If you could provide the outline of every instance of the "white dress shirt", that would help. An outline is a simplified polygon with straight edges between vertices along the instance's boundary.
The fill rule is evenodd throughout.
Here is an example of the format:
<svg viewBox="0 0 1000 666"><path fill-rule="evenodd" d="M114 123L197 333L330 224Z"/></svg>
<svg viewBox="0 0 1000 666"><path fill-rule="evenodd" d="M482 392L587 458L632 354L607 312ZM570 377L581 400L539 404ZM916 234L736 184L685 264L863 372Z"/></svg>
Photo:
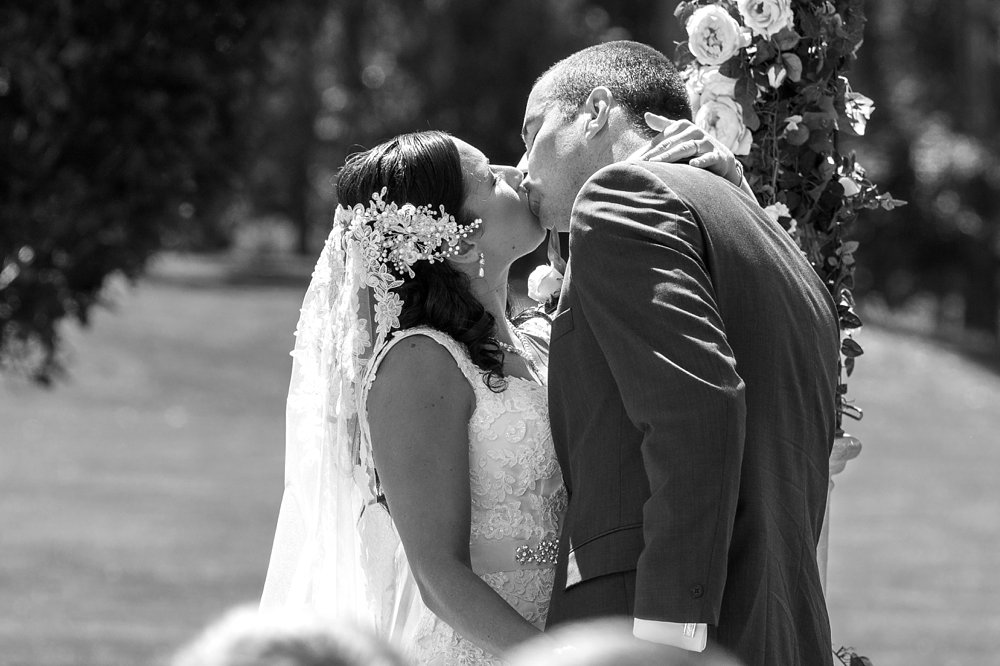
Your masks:
<svg viewBox="0 0 1000 666"><path fill-rule="evenodd" d="M673 646L691 651L701 652L706 648L707 640L707 623L678 623L634 618L633 635L638 638L649 641Z"/></svg>

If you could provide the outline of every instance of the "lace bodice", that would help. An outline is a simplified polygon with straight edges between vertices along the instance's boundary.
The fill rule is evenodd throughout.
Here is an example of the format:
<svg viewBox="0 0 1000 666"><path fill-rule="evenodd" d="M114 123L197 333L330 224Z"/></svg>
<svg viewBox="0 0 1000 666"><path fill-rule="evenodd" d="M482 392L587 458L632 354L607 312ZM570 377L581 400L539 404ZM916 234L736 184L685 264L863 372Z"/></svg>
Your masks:
<svg viewBox="0 0 1000 666"><path fill-rule="evenodd" d="M474 390L476 405L468 426L471 501L470 552L473 570L527 620L542 629L546 618L553 580L556 545L567 497L554 451L548 418L547 393L544 384L509 376L506 390L496 394L484 384L482 371L473 364L464 346L442 332L428 328L415 328L396 333L389 347L414 334L430 337L449 351ZM412 660L421 664L498 664L503 663L463 638L423 606L412 644L402 646ZM537 343L534 350L544 372L547 355L547 333L536 323L526 329Z"/></svg>

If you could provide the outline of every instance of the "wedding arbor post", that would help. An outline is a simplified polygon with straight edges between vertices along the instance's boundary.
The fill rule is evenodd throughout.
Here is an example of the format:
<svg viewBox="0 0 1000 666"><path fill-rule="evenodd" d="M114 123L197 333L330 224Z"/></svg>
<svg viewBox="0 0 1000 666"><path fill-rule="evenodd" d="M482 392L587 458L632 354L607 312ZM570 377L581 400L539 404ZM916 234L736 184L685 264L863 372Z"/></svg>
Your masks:
<svg viewBox="0 0 1000 666"><path fill-rule="evenodd" d="M827 588L827 577L830 519L830 509L832 498L832 493L835 485L833 477L843 471L849 461L859 455L862 447L861 442L858 438L846 434L836 438L834 444L829 463L830 477L825 517L817 549L817 557L822 585L825 593Z"/></svg>

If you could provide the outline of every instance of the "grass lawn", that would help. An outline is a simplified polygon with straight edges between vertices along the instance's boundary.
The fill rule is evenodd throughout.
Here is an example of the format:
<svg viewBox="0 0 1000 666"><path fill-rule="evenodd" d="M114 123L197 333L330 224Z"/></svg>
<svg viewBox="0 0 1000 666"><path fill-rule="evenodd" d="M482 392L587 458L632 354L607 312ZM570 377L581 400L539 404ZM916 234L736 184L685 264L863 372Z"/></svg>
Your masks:
<svg viewBox="0 0 1000 666"><path fill-rule="evenodd" d="M208 272L190 281L148 280L121 299L120 313L98 313L92 331L71 334L71 380L50 392L9 380L0 380L0 664L98 664L110 666L162 663L178 645L230 605L256 599L262 583L282 484L283 410L293 332L303 286L227 285ZM995 478L1000 467L1000 375L928 342L879 330L865 330L866 353L852 388L869 415L852 429L865 442L865 451L838 477L832 510L829 592L835 642L855 645L879 666L1000 663L1000 495Z"/></svg>

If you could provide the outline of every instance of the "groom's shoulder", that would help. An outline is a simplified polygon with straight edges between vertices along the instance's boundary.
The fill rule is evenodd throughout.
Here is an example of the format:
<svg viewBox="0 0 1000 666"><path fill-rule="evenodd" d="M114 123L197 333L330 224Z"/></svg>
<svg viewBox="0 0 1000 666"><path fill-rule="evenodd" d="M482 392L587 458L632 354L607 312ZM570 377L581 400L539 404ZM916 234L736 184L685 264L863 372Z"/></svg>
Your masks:
<svg viewBox="0 0 1000 666"><path fill-rule="evenodd" d="M709 216L721 214L725 216L763 214L757 202L740 188L727 180L705 169L679 163L639 162L639 166L662 183L664 188L687 208Z"/></svg>
<svg viewBox="0 0 1000 666"><path fill-rule="evenodd" d="M679 163L670 163L635 161L623 161L610 164L600 169L589 178L581 189L581 195L585 197L611 190L623 192L629 191L647 193L658 192L670 198L688 199L685 194L696 192L712 191L716 194L739 190L726 181L706 170Z"/></svg>
<svg viewBox="0 0 1000 666"><path fill-rule="evenodd" d="M647 185L662 180L659 176L646 168L644 164L636 161L622 161L609 164L596 171L584 184L583 189L608 187L615 188L632 188L636 183Z"/></svg>
<svg viewBox="0 0 1000 666"><path fill-rule="evenodd" d="M660 180L669 188L680 191L709 189L717 193L734 193L740 191L735 185L703 168L697 168L684 163L642 162L636 163L652 176Z"/></svg>

